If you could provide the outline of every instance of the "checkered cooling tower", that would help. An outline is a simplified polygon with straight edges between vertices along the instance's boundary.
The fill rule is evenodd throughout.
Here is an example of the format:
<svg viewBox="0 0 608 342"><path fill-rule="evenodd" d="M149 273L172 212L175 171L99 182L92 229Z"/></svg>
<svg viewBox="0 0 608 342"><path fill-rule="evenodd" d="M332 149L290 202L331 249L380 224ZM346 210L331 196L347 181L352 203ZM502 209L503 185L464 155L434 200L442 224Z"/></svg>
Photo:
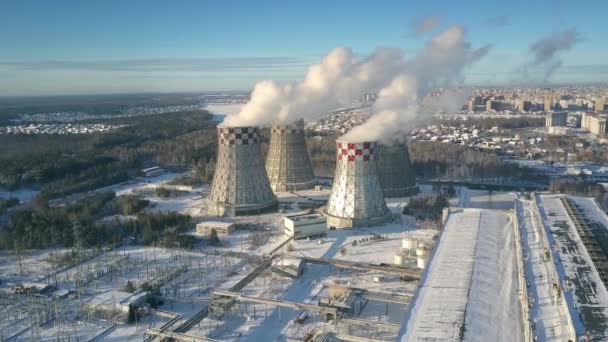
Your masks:
<svg viewBox="0 0 608 342"><path fill-rule="evenodd" d="M218 145L216 167L209 199L211 213L222 216L226 215L231 216L258 213L276 208L277 200L273 193L264 167L260 146L258 142L258 127L222 127L218 126L217 130L218 136Z"/></svg>
<svg viewBox="0 0 608 342"><path fill-rule="evenodd" d="M391 214L387 207L377 176L376 156L378 147L377 142L351 143L337 140L337 158L335 175L331 193L324 213L328 218L328 226L332 227L341 228L379 224L383 224L391 219Z"/></svg>
<svg viewBox="0 0 608 342"><path fill-rule="evenodd" d="M292 191L312 188L316 183L316 179L314 175L311 161L307 150L304 131L302 121L293 125L283 126L273 126L271 129L270 145L266 161L266 169L271 186L274 191Z"/></svg>
<svg viewBox="0 0 608 342"><path fill-rule="evenodd" d="M380 145L377 152L377 157L378 177L385 197L402 197L412 195L418 193L418 188L415 181L415 174L411 166L407 147L405 143L396 143L389 145Z"/></svg>

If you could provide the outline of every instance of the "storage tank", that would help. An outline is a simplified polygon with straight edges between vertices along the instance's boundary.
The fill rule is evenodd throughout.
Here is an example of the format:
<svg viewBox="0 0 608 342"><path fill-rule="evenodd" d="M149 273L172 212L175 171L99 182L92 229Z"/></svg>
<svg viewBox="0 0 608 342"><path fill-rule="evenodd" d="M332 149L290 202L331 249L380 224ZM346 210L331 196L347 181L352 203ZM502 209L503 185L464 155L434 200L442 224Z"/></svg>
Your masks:
<svg viewBox="0 0 608 342"><path fill-rule="evenodd" d="M406 257L404 254L399 253L394 255L394 264L400 266L405 265Z"/></svg>
<svg viewBox="0 0 608 342"><path fill-rule="evenodd" d="M265 170L258 138L259 131L257 127L229 127L217 126L218 144L216 167L209 197L209 213L221 216L229 216L255 214L276 209L277 205L277 199L273 193Z"/></svg>
<svg viewBox="0 0 608 342"><path fill-rule="evenodd" d="M313 188L316 182L311 161L306 146L304 124L301 120L291 125L272 126L271 131L270 145L265 165L271 187L275 191L293 191Z"/></svg>
<svg viewBox="0 0 608 342"><path fill-rule="evenodd" d="M376 142L369 142L353 143L346 141L337 141L337 160L334 181L327 205L323 213L329 218L327 223L330 228L343 228L383 224L391 220L392 215L387 206L377 176L376 154L378 146Z"/></svg>
<svg viewBox="0 0 608 342"><path fill-rule="evenodd" d="M418 248L418 241L417 239L410 236L404 236L402 242L402 248L410 250L414 250Z"/></svg>

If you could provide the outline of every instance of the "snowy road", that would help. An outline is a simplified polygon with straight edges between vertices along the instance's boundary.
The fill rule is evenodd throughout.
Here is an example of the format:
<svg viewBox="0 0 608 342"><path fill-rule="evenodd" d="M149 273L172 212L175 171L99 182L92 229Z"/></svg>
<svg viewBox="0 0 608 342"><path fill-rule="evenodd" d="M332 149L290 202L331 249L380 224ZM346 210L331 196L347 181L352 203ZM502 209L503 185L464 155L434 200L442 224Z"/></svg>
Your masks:
<svg viewBox="0 0 608 342"><path fill-rule="evenodd" d="M520 233L522 237L522 245L525 261L525 269L526 279L529 285L528 293L531 305L530 312L530 317L533 323L534 331L538 341L567 341L571 339L568 329L568 318L561 303L561 298L556 289L559 281L552 276L556 273L555 266L547 255L549 248L543 234L543 228L534 202L518 198L517 203L517 212L520 225Z"/></svg>

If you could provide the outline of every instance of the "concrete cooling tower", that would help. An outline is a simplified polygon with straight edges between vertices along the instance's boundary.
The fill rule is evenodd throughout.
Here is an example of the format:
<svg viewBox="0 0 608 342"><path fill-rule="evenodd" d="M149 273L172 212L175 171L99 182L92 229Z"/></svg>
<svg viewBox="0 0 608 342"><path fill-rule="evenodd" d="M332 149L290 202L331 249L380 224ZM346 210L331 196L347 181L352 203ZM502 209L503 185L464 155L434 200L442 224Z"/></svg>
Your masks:
<svg viewBox="0 0 608 342"><path fill-rule="evenodd" d="M378 151L377 161L379 181L385 197L402 197L412 195L418 193L418 188L415 182L415 175L410 163L409 154L405 143L396 143L391 145L380 145Z"/></svg>
<svg viewBox="0 0 608 342"><path fill-rule="evenodd" d="M377 175L376 155L378 146L376 142L354 143L343 141L337 141L337 159L335 176L331 193L324 213L327 217L328 227L343 228L381 224L389 221L392 216L387 207Z"/></svg>
<svg viewBox="0 0 608 342"><path fill-rule="evenodd" d="M277 205L277 200L272 191L264 166L258 138L258 127L218 127L218 146L216 167L209 199L209 212L221 216L229 216L254 214L275 209Z"/></svg>
<svg viewBox="0 0 608 342"><path fill-rule="evenodd" d="M307 151L303 123L301 121L293 125L281 126L272 126L271 132L270 144L266 162L266 169L271 187L275 191L292 191L312 188L316 183L316 179L314 175L311 161Z"/></svg>

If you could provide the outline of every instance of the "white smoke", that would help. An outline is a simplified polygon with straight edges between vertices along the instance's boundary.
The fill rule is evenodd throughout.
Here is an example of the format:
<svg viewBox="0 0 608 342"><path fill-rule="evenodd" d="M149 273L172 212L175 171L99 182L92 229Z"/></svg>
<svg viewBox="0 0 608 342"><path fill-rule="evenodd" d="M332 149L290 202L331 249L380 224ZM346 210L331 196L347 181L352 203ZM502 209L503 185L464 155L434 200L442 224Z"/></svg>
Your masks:
<svg viewBox="0 0 608 342"><path fill-rule="evenodd" d="M318 64L310 66L303 81L298 82L280 83L273 81L263 81L256 84L250 100L237 115L229 115L223 122L223 126L243 126L273 124L287 124L301 118L310 120L323 116L329 111L341 106L349 105L354 98L364 93L374 91L382 87L390 77L403 68L404 59L402 53L399 49L378 49L372 54L364 59L357 58L349 48L339 47L333 50Z"/></svg>
<svg viewBox="0 0 608 342"><path fill-rule="evenodd" d="M416 122L424 118L423 113L443 111L449 112L460 108L468 96L468 91L447 91L431 99L431 105L421 106L421 100L428 95L430 91L439 87L459 85L464 80L463 72L465 68L483 57L492 46L487 46L477 49L472 49L470 44L466 41L464 28L460 26L453 26L434 37L419 54L409 61L404 69L385 87L380 90L376 102L372 108L372 116L363 124L354 128L340 139L352 142L373 141L380 141L387 142L397 139L401 140Z"/></svg>
<svg viewBox="0 0 608 342"><path fill-rule="evenodd" d="M473 50L465 38L465 29L460 26L452 26L431 39L420 53L407 60L400 49L378 49L366 58L359 58L348 48L340 47L333 50L318 64L309 67L305 77L301 82L280 83L272 81L264 81L256 84L250 100L238 114L230 115L223 122L223 126L246 126L272 124L288 124L300 119L313 120L339 107L350 105L353 99L364 93L378 91L378 98L372 109L372 114L369 120L342 137L350 141L379 140L387 141L402 135L408 130L419 114L419 100L437 87L458 85L463 79L463 70L486 54L490 46ZM466 93L459 96L450 93L436 99L434 110L447 109L457 103L460 107L466 99Z"/></svg>

